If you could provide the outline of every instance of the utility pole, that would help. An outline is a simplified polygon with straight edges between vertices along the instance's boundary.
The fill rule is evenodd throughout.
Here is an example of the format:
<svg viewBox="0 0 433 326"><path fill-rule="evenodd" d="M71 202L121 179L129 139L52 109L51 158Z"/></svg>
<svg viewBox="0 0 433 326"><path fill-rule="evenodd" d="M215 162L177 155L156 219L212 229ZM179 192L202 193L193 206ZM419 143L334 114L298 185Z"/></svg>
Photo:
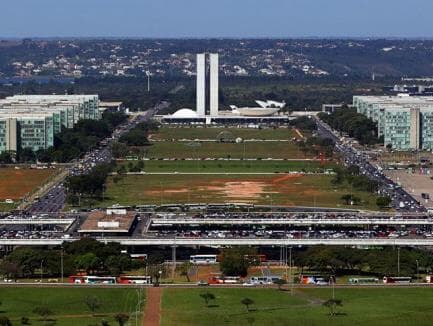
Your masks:
<svg viewBox="0 0 433 326"><path fill-rule="evenodd" d="M61 283L64 283L64 268L63 253L63 245L61 248Z"/></svg>
<svg viewBox="0 0 433 326"><path fill-rule="evenodd" d="M398 247L397 250L397 273L399 277L400 275L400 247Z"/></svg>
<svg viewBox="0 0 433 326"><path fill-rule="evenodd" d="M335 275L333 275L332 282L332 299L335 300Z"/></svg>
<svg viewBox="0 0 433 326"><path fill-rule="evenodd" d="M176 266L176 238L174 238L174 245L172 247L172 278L173 282L174 282Z"/></svg>
<svg viewBox="0 0 433 326"><path fill-rule="evenodd" d="M44 260L41 260L40 269L40 284L42 284L43 278L43 264Z"/></svg>

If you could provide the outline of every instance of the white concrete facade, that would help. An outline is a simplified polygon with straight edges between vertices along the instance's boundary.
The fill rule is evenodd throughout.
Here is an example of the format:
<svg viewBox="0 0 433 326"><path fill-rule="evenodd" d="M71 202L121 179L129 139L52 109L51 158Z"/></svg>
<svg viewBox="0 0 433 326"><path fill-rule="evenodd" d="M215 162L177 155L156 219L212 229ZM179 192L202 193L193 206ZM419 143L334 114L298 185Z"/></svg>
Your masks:
<svg viewBox="0 0 433 326"><path fill-rule="evenodd" d="M219 77L218 72L219 62L219 58L217 53L212 53L209 55L210 59L210 116L214 117L218 116L219 104L219 80L218 82Z"/></svg>
<svg viewBox="0 0 433 326"><path fill-rule="evenodd" d="M410 147L415 150L421 149L420 148L420 109L418 108L411 108L410 111Z"/></svg>
<svg viewBox="0 0 433 326"><path fill-rule="evenodd" d="M205 83L206 85L205 53L198 53L197 56L197 60L196 67L197 71L196 76L196 109L198 116L205 116L205 112L206 90Z"/></svg>
<svg viewBox="0 0 433 326"><path fill-rule="evenodd" d="M13 118L7 118L6 121L5 129L6 133L5 138L6 143L5 150L7 151L11 151L15 152L18 150L17 141L17 119Z"/></svg>

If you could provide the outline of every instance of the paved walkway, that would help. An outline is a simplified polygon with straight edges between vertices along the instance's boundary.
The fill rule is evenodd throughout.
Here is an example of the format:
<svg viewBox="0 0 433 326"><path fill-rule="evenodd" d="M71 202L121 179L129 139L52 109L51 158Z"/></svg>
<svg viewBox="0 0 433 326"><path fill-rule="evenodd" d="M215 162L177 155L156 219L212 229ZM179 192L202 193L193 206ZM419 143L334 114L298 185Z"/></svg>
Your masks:
<svg viewBox="0 0 433 326"><path fill-rule="evenodd" d="M146 304L143 321L143 326L160 326L160 315L161 303L162 293L163 289L159 287L150 287L147 289Z"/></svg>

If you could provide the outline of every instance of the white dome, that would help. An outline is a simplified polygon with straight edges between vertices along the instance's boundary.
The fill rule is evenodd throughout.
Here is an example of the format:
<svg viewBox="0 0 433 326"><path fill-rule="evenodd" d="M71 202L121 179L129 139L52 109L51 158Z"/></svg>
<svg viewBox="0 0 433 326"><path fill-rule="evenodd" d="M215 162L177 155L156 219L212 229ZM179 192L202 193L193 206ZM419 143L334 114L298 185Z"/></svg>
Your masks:
<svg viewBox="0 0 433 326"><path fill-rule="evenodd" d="M198 116L197 112L196 112L192 110L187 108L182 108L184 109L181 109L172 114L172 117L175 118L197 118Z"/></svg>

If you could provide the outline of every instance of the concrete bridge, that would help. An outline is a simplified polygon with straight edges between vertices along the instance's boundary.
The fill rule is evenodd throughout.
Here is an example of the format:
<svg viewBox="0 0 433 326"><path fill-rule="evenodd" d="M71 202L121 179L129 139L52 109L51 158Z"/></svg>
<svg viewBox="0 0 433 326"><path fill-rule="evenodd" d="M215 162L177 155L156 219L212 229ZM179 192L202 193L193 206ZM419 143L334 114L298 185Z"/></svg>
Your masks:
<svg viewBox="0 0 433 326"><path fill-rule="evenodd" d="M116 242L126 246L222 246L312 246L321 245L344 246L433 246L433 239L415 238L399 238L395 239L385 238L357 239L276 239L250 238L189 238L97 238L98 241L105 243ZM68 242L79 240L78 238L57 238L53 239L0 239L0 246L58 246Z"/></svg>

